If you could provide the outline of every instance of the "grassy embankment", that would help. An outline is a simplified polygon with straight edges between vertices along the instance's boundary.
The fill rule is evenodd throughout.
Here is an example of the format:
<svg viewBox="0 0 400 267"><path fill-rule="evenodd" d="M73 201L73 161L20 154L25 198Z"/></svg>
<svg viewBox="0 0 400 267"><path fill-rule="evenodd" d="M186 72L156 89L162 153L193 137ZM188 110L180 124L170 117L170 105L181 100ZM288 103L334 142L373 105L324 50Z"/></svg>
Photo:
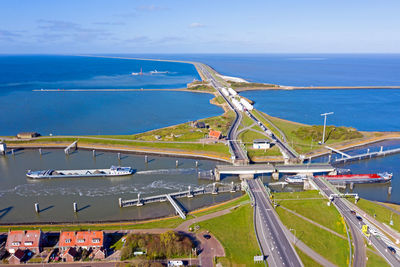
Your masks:
<svg viewBox="0 0 400 267"><path fill-rule="evenodd" d="M251 128L243 131L239 134L238 139L242 140L246 147L248 156L251 161L257 161L261 159L267 159L272 156L277 157L281 156L281 152L277 146L274 146L269 149L263 150L265 149L252 149L253 139L267 139L267 137L259 132L252 131L251 129L258 131L262 131L262 129L251 119L248 116L244 115L241 123L237 131L239 131L254 124Z"/></svg>
<svg viewBox="0 0 400 267"><path fill-rule="evenodd" d="M117 230L142 229L165 228L175 228L185 221L178 216L173 217L163 218L138 222L105 223L87 224L89 223L75 224L45 225L41 225L37 224L33 225L14 225L0 226L0 232L7 232L9 229L14 230L23 230L40 229L44 231L56 231L67 230L71 231L84 230ZM186 219L190 219L233 207L247 203L249 199L247 195L242 196L232 200L209 207L190 212Z"/></svg>
<svg viewBox="0 0 400 267"><path fill-rule="evenodd" d="M299 249L299 248L295 246L295 249L301 260L304 265L304 266L309 267L322 267L322 265L321 265L315 261L310 257Z"/></svg>
<svg viewBox="0 0 400 267"><path fill-rule="evenodd" d="M274 134L281 138L282 136L277 129L281 130L286 137L288 142L298 153L303 154L307 153L316 149L320 149L318 142L322 140L323 126L309 125L293 122L270 116L264 113L257 111L252 113L272 130ZM326 126L326 144L331 144L357 140L363 138L365 134L356 130L357 129L347 127ZM269 123L266 119L270 121Z"/></svg>
<svg viewBox="0 0 400 267"><path fill-rule="evenodd" d="M207 136L209 129L199 129L192 127L189 123L185 123L168 127L133 135L110 135L88 136L78 137L79 141L78 145L100 145L121 146L133 149L155 149L179 151L183 152L187 151L193 153L205 153L222 157L229 158L229 148L225 145L221 143L208 143L196 142ZM220 131L224 134L226 134L234 118L234 113L230 111L222 115L199 120L202 121L212 129ZM17 140L7 141L8 144L43 143L71 143L77 139L76 137L44 137L32 140ZM194 142L192 143L173 143L175 142ZM140 142L142 141L154 141L152 142Z"/></svg>
<svg viewBox="0 0 400 267"><path fill-rule="evenodd" d="M378 255L375 253L369 250L367 250L366 253L367 258L366 267L388 267L390 266L384 258L381 257L383 256Z"/></svg>
<svg viewBox="0 0 400 267"><path fill-rule="evenodd" d="M19 140L7 141L7 144L15 144L19 145L28 144L56 144L58 143L67 145L78 139L79 140L78 145L84 146L85 145L89 146L91 145L95 146L97 145L100 150L102 146L107 146L107 148L130 149L142 149L151 152L169 152L172 154L176 151L178 155L180 151L183 153L187 152L195 156L196 153L225 158L229 156L229 150L227 146L220 143L214 144L192 143L170 143L150 142L146 142L123 140L98 139L87 137L71 138L73 137L64 137L54 138L48 137L50 138L43 138L31 140Z"/></svg>
<svg viewBox="0 0 400 267"><path fill-rule="evenodd" d="M209 230L221 243L225 250L226 257L218 258L217 262L222 263L223 266L254 266L253 256L260 255L260 252L254 231L253 218L253 210L249 203L245 205L235 209L230 213L222 216L198 223L200 230ZM257 265L261 266L264 264L259 264Z"/></svg>
<svg viewBox="0 0 400 267"><path fill-rule="evenodd" d="M375 219L387 225L397 231L400 232L400 216L398 213L394 212L388 208L381 205L372 201L367 200L362 198L357 202L357 206L367 213L368 214L373 217L376 215ZM384 205L386 205L391 208L395 210L400 210L400 205L381 203ZM390 220L392 216L393 224L394 225L390 225Z"/></svg>
<svg viewBox="0 0 400 267"><path fill-rule="evenodd" d="M229 82L231 87L236 90L240 92L241 91L255 89L279 89L280 86L279 85L271 84L260 83L256 83L248 82L250 83L236 82Z"/></svg>
<svg viewBox="0 0 400 267"><path fill-rule="evenodd" d="M327 199L322 198L318 191L303 191L305 192L285 193L274 193L274 199L280 205L275 209L283 223L288 229L295 229L294 233L301 241L331 262L339 266L347 266L349 261L349 244L347 238L346 228L344 220L334 206L327 206ZM282 208L283 207L289 209L337 233L336 235L307 221L300 217Z"/></svg>

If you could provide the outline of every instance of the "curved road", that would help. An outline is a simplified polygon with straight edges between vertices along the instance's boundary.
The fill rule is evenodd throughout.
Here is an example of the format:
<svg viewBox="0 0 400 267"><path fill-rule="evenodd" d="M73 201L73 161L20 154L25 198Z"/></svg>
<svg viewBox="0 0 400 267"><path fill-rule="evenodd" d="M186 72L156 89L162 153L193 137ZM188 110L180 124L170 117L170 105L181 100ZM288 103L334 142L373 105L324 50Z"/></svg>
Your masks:
<svg viewBox="0 0 400 267"><path fill-rule="evenodd" d="M352 214L350 209L347 205L347 200L339 198L334 198L333 202L345 218L352 231L360 233L362 227L365 223L357 219L355 215ZM389 263L393 266L400 266L400 262L396 256L388 251L388 246L385 242L371 234L369 240L372 244L383 257ZM364 246L364 243L357 238L361 235L353 234L355 250L355 254L353 266L365 266L365 257L361 254L363 254L362 249L358 248L361 246ZM326 185L324 181L318 178L313 177L312 179L315 184L328 196L335 193L330 187Z"/></svg>

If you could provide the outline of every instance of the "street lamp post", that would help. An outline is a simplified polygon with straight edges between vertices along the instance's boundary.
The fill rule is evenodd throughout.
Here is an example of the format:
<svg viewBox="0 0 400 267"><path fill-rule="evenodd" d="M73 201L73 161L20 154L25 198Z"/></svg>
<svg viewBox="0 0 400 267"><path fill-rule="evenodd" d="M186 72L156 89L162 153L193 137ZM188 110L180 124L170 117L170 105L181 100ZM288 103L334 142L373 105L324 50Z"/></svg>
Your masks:
<svg viewBox="0 0 400 267"><path fill-rule="evenodd" d="M319 115L324 116L324 124L323 131L323 135L322 139L321 144L324 144L325 142L325 134L326 124L327 116L330 115L334 114L334 112L327 112L329 113L324 113Z"/></svg>

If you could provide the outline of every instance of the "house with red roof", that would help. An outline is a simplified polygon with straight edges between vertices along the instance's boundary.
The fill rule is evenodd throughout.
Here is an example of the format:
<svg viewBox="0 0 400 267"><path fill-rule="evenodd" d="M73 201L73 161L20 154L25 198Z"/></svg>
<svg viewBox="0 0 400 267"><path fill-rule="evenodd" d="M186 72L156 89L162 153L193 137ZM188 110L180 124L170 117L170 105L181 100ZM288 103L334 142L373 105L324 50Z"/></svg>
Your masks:
<svg viewBox="0 0 400 267"><path fill-rule="evenodd" d="M209 132L209 136L208 134L209 138L210 138L218 140L221 138L222 134L220 131L218 131L210 130Z"/></svg>
<svg viewBox="0 0 400 267"><path fill-rule="evenodd" d="M103 231L76 231L78 232L70 231L60 232L59 245L59 249L62 251L66 251L72 247L77 249L80 248L88 250L93 249L99 249L104 247L105 236Z"/></svg>
<svg viewBox="0 0 400 267"><path fill-rule="evenodd" d="M30 230L26 231L22 230L17 230L13 231L9 231L5 248L10 254L14 254L18 249L23 250L29 250L35 253L40 253L43 246L44 240L45 242L45 237L41 230Z"/></svg>

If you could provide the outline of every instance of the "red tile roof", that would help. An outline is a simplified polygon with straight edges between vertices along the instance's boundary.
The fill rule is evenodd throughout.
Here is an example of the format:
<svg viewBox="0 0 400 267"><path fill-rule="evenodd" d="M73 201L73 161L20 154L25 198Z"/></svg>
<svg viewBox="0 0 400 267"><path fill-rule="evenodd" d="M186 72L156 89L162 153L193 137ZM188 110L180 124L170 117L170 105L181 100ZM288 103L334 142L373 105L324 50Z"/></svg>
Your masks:
<svg viewBox="0 0 400 267"><path fill-rule="evenodd" d="M60 234L59 245L61 247L102 247L104 242L104 232L102 231L82 231L76 232L66 231L68 232L63 232Z"/></svg>
<svg viewBox="0 0 400 267"><path fill-rule="evenodd" d="M39 230L30 230L26 231L20 230L16 230L18 231L10 231L8 234L6 246L8 249L12 248L16 249L20 247L28 248L38 248L40 245L41 238L42 232Z"/></svg>
<svg viewBox="0 0 400 267"><path fill-rule="evenodd" d="M219 131L210 130L209 133L209 138L211 138L220 139L221 137L221 132Z"/></svg>

